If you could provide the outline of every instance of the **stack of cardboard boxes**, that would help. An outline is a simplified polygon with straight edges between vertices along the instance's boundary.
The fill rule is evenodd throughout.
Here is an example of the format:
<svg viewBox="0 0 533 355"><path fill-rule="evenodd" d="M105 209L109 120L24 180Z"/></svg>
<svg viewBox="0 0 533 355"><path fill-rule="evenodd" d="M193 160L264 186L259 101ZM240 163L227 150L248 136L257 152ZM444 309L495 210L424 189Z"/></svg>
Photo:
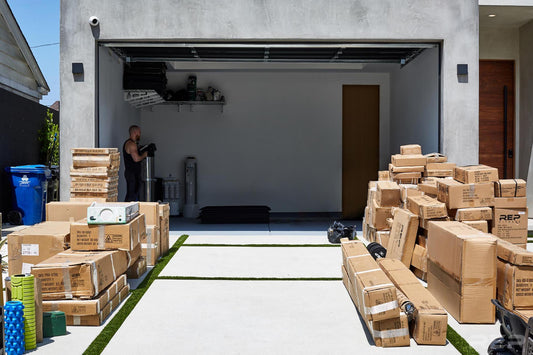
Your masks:
<svg viewBox="0 0 533 355"><path fill-rule="evenodd" d="M527 240L527 204L525 194L526 181L522 180L499 180L497 169L483 165L457 167L444 156L436 153L423 156L419 145L401 146L401 154L392 155L388 171L378 173L379 180L369 183L368 201L363 222L363 237L369 241L377 241L387 248L387 259L393 259L410 269L415 276L428 282L428 289L460 323L494 323L494 308L490 301L496 294L505 307L525 313L524 309L533 309L533 284L529 288L522 280L533 279L533 270L530 275L525 272L533 269L533 254L524 250ZM389 203L390 212L381 205ZM396 203L399 189L400 203ZM498 241L498 257L496 257L496 245Z"/></svg>
<svg viewBox="0 0 533 355"><path fill-rule="evenodd" d="M74 148L72 151L72 157L73 165L70 172L71 180L71 192L70 196L72 201L107 202L113 202L117 201L118 195L118 175L120 163L120 154L117 148Z"/></svg>

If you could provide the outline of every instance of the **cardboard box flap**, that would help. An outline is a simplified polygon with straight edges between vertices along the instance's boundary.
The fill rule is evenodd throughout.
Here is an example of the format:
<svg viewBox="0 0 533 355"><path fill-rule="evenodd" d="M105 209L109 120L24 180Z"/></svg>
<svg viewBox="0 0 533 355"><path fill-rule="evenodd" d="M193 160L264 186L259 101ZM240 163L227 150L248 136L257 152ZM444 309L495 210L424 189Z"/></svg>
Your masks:
<svg viewBox="0 0 533 355"><path fill-rule="evenodd" d="M533 253L509 242L498 238L497 241L497 257L514 265L533 266Z"/></svg>
<svg viewBox="0 0 533 355"><path fill-rule="evenodd" d="M70 234L70 222L62 221L47 221L23 229L12 233L9 235L42 235L61 236L65 236Z"/></svg>

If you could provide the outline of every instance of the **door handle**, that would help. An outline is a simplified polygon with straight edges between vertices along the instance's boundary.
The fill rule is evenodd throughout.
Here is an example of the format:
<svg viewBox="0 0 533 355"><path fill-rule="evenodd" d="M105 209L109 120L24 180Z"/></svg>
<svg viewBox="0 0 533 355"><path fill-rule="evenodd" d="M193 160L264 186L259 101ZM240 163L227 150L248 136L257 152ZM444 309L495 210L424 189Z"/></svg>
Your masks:
<svg viewBox="0 0 533 355"><path fill-rule="evenodd" d="M509 158L513 158L513 149L508 149L507 156Z"/></svg>

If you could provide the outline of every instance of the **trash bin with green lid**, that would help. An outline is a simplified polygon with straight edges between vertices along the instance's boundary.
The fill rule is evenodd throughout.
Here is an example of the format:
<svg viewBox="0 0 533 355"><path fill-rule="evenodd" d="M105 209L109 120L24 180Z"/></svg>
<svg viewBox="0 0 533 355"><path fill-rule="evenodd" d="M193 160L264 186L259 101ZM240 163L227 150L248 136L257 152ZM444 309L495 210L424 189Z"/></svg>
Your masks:
<svg viewBox="0 0 533 355"><path fill-rule="evenodd" d="M5 169L11 174L11 178L13 189L13 208L15 209L8 214L8 221L13 224L18 224L31 225L42 222L45 217L45 208L47 197L47 181L50 177L50 171L45 165L25 165L23 166L12 166Z"/></svg>

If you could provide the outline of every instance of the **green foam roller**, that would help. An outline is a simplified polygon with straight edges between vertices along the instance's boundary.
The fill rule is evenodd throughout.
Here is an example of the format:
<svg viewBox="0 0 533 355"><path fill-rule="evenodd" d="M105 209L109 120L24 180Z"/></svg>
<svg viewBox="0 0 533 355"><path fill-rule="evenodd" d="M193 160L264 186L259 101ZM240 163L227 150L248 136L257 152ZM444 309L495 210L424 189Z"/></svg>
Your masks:
<svg viewBox="0 0 533 355"><path fill-rule="evenodd" d="M25 340L25 350L36 349L36 328L35 309L34 276L29 274L11 275L12 299L14 300L21 301L24 306L24 310Z"/></svg>

